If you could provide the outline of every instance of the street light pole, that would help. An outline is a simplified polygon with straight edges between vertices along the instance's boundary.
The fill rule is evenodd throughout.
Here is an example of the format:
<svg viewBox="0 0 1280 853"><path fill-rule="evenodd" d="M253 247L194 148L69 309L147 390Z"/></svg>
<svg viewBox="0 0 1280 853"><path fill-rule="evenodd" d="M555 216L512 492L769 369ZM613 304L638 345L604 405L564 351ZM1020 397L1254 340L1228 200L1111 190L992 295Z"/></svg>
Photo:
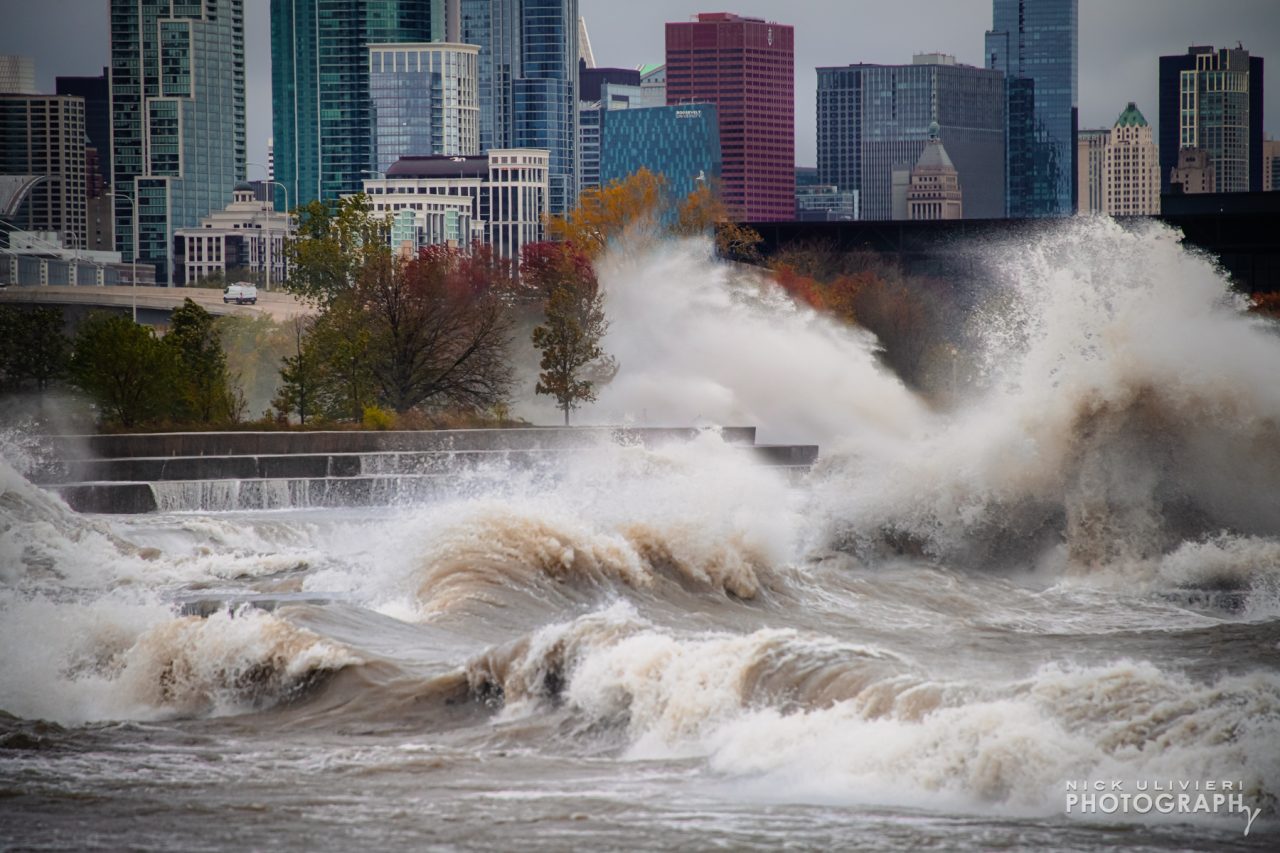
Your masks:
<svg viewBox="0 0 1280 853"><path fill-rule="evenodd" d="M289 211L287 186L280 182L270 178L270 173L266 166L256 163L247 163L246 166L256 166L264 170L264 183L270 185L277 186L284 192L285 222L285 237L288 237ZM269 226L268 230L267 245L266 284L265 289L269 291L270 287L272 262L272 249L273 243ZM274 213L274 201L271 208ZM268 218L268 227L271 222Z"/></svg>
<svg viewBox="0 0 1280 853"><path fill-rule="evenodd" d="M135 324L137 323L137 258L139 242L138 237L138 218L136 200L127 194L122 192L111 191L110 195L125 199L131 205L132 227L132 240L133 244L131 266L132 317Z"/></svg>

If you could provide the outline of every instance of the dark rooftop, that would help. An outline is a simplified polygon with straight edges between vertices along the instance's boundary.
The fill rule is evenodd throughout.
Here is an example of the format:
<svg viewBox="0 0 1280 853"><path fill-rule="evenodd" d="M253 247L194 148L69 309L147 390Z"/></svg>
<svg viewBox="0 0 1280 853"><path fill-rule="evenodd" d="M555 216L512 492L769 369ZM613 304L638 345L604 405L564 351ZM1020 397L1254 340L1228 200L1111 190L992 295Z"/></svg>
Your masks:
<svg viewBox="0 0 1280 853"><path fill-rule="evenodd" d="M488 177L488 155L457 156L424 155L400 157L385 173L387 178L447 178Z"/></svg>

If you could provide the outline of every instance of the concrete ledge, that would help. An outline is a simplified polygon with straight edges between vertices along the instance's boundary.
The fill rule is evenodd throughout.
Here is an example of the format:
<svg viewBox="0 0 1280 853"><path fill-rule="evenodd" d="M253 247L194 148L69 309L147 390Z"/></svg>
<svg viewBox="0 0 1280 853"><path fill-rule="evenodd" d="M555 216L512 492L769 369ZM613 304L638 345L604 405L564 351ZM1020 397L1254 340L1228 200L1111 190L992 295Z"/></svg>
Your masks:
<svg viewBox="0 0 1280 853"><path fill-rule="evenodd" d="M610 441L635 442L648 446L665 442L692 440L700 431L694 428L535 427L531 428L411 431L218 432L164 433L49 437L56 453L65 459L144 457L249 456L362 453L401 451L439 451L586 448ZM753 444L755 437L755 427L726 427L720 431L728 443Z"/></svg>

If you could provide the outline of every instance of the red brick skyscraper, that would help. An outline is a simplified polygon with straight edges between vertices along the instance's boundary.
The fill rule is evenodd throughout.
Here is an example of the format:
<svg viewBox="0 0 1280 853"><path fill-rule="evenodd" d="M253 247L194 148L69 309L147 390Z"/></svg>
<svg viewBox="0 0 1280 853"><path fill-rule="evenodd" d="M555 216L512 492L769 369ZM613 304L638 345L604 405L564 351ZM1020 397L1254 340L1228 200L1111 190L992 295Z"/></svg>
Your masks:
<svg viewBox="0 0 1280 853"><path fill-rule="evenodd" d="M695 21L666 23L667 100L669 105L691 102L712 102L718 106L723 165L721 194L730 215L749 221L793 220L795 207L794 106L794 35L792 27L727 13L703 13Z"/></svg>

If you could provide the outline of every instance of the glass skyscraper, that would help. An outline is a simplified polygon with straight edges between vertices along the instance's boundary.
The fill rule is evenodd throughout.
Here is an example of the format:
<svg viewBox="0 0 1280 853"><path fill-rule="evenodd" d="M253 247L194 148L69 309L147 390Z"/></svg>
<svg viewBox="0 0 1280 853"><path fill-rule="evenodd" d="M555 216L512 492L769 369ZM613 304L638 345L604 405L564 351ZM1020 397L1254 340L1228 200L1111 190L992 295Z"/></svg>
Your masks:
<svg viewBox="0 0 1280 853"><path fill-rule="evenodd" d="M481 148L486 151L496 148L532 148L550 151L550 202L552 214L565 212L576 204L576 183L578 120L577 87L578 57L578 0L458 0L461 41L481 46L478 68Z"/></svg>
<svg viewBox="0 0 1280 853"><path fill-rule="evenodd" d="M329 200L360 191L361 181L374 168L373 123L369 90L369 45L429 42L444 36L444 0L272 0L271 14L274 163L276 178L288 188L289 204L303 204L315 199Z"/></svg>
<svg viewBox="0 0 1280 853"><path fill-rule="evenodd" d="M196 225L201 217L230 203L234 185L244 175L246 158L243 0L110 0L111 96L115 243L127 261L134 253L133 211L126 196L136 198L138 260L155 266L157 282L170 282L170 248L175 230Z"/></svg>
<svg viewBox="0 0 1280 853"><path fill-rule="evenodd" d="M1005 216L1005 92L1003 75L997 71L958 64L946 54L918 54L911 65L857 65L817 68L817 145L818 183L859 193L862 219L885 220L893 218L892 177L895 167L910 171L924 150L932 122L939 126L940 139L957 170L964 193L964 214L971 218L999 218Z"/></svg>
<svg viewBox="0 0 1280 853"><path fill-rule="evenodd" d="M993 0L993 27L985 36L987 67L1004 72L1008 97L1006 146L1007 214L1014 218L1070 215L1076 210L1076 134L1078 123L1078 0Z"/></svg>
<svg viewBox="0 0 1280 853"><path fill-rule="evenodd" d="M445 43L417 44L400 44L370 46L370 95L373 118L377 171L384 172L400 157L415 155L475 155L480 153L479 123L477 93L477 46Z"/></svg>
<svg viewBox="0 0 1280 853"><path fill-rule="evenodd" d="M643 168L665 177L667 195L677 203L698 188L700 180L714 186L722 174L722 160L717 107L713 104L692 103L677 106L600 110L600 141L599 181L602 186L627 177Z"/></svg>

